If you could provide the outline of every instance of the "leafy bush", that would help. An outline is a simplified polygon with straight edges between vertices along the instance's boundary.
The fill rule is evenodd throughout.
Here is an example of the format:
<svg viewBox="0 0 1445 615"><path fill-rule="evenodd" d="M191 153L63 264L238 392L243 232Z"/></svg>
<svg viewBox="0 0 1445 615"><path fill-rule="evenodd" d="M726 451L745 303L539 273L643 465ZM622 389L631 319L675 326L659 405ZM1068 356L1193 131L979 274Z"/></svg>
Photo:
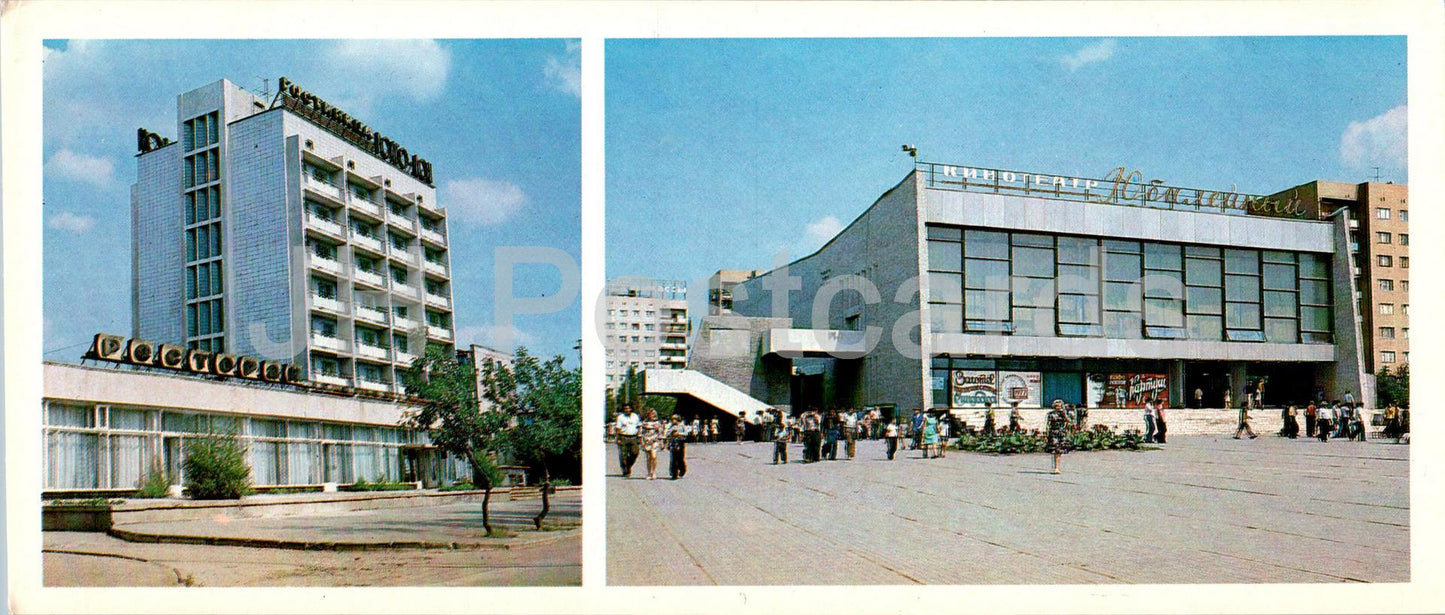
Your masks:
<svg viewBox="0 0 1445 615"><path fill-rule="evenodd" d="M186 440L186 454L183 464L186 488L193 499L238 499L250 491L251 479L250 468L246 461L246 449L233 432L222 434L213 433Z"/></svg>
<svg viewBox="0 0 1445 615"><path fill-rule="evenodd" d="M148 499L168 497L170 492L170 480L166 473L158 466L152 466L138 483L138 489L134 497Z"/></svg>
<svg viewBox="0 0 1445 615"><path fill-rule="evenodd" d="M461 480L447 486L440 487L438 491L466 491L477 490L478 488L469 481L465 480Z"/></svg>
<svg viewBox="0 0 1445 615"><path fill-rule="evenodd" d="M367 482L364 477L359 477L356 482L351 485L339 487L339 491L354 492L397 491L415 489L415 483L408 483Z"/></svg>
<svg viewBox="0 0 1445 615"><path fill-rule="evenodd" d="M965 434L960 437L957 447L961 450L994 454L1036 453L1044 451L1047 441L1047 435L1041 433L1021 431L1002 433L991 436L976 434ZM1096 425L1090 430L1071 432L1065 436L1071 450L1091 451L1096 450L1139 450L1143 439L1138 430L1127 430L1118 434L1105 425Z"/></svg>

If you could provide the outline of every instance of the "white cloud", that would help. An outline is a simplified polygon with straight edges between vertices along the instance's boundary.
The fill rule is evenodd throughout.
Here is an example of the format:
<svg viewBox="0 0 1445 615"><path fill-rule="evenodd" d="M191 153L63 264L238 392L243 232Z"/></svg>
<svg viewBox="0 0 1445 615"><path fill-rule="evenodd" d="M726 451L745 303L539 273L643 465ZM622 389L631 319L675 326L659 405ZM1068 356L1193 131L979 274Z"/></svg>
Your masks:
<svg viewBox="0 0 1445 615"><path fill-rule="evenodd" d="M82 234L93 228L96 222L95 218L88 216L75 214L68 212L61 212L50 217L48 224L49 228L66 231L76 234Z"/></svg>
<svg viewBox="0 0 1445 615"><path fill-rule="evenodd" d="M45 167L46 172L55 176L75 181L89 183L99 187L107 187L114 182L114 164L110 159L77 153L69 149L61 149L51 156Z"/></svg>
<svg viewBox="0 0 1445 615"><path fill-rule="evenodd" d="M420 101L433 100L444 91L450 67L451 53L434 40L394 39L377 40L351 39L334 43L323 56L326 69L343 77L332 84L340 91L339 99L353 101L358 113L368 113L373 98L384 95L401 95Z"/></svg>
<svg viewBox="0 0 1445 615"><path fill-rule="evenodd" d="M544 70L544 74L549 85L561 91L580 98L581 94L580 53L580 44L570 40L566 45L566 55L562 57L553 56L548 58Z"/></svg>
<svg viewBox="0 0 1445 615"><path fill-rule="evenodd" d="M504 326L496 324L490 324L481 326L466 326L458 327L456 333L459 348L473 343L510 353L518 346L532 346L538 341L534 335L521 330L514 326Z"/></svg>
<svg viewBox="0 0 1445 615"><path fill-rule="evenodd" d="M1110 59L1114 55L1116 44L1115 39L1106 39L1096 43L1082 48L1072 54L1066 55L1061 58L1061 63L1071 71L1075 71L1085 66Z"/></svg>
<svg viewBox="0 0 1445 615"><path fill-rule="evenodd" d="M1369 120L1351 122L1342 134L1340 145L1340 156L1347 165L1358 168L1376 166L1402 168L1406 166L1407 150L1407 105L1401 105Z"/></svg>
<svg viewBox="0 0 1445 615"><path fill-rule="evenodd" d="M844 229L844 225L834 216L828 216L808 224L805 229L805 241L809 248L806 253L810 253L820 247L839 233Z"/></svg>
<svg viewBox="0 0 1445 615"><path fill-rule="evenodd" d="M527 204L528 198L518 185L505 181L474 178L447 181L443 184L441 192L442 204L455 219L476 224L488 226L495 225L505 221Z"/></svg>

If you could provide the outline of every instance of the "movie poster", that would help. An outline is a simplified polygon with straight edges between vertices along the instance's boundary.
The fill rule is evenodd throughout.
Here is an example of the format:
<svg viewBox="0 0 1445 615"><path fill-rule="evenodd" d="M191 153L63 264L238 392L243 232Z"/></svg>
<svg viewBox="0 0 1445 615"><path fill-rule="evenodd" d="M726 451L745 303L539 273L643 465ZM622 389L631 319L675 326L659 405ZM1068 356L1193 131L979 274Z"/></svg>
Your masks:
<svg viewBox="0 0 1445 615"><path fill-rule="evenodd" d="M1113 373L1107 375L1100 403L1101 407L1126 408L1143 408L1146 398L1157 398L1160 405L1167 407L1169 403L1167 377L1163 374ZM1094 384L1093 374L1090 379L1091 398Z"/></svg>
<svg viewBox="0 0 1445 615"><path fill-rule="evenodd" d="M958 408L969 407L983 407L986 403L998 406L997 371L954 370L952 374L952 407Z"/></svg>
<svg viewBox="0 0 1445 615"><path fill-rule="evenodd" d="M1104 393L1107 383L1107 374L1097 373L1088 373L1085 378L1086 391L1085 392L1085 399L1086 407L1091 408L1101 408L1103 403Z"/></svg>
<svg viewBox="0 0 1445 615"><path fill-rule="evenodd" d="M1042 377L1040 372L999 372L998 393L1002 401L1000 405L1007 406L1015 402L1019 403L1020 407L1031 408L1042 407Z"/></svg>

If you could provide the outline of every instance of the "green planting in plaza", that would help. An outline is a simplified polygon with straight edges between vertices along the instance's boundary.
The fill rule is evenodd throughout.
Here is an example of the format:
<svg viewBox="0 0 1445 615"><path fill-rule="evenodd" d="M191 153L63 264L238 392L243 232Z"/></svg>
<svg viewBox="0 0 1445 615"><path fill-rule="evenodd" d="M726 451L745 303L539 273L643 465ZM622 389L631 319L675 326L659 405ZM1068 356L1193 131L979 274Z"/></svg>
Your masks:
<svg viewBox="0 0 1445 615"><path fill-rule="evenodd" d="M977 434L965 434L959 438L956 448L967 451L996 454L1043 453L1047 439L1045 434L1020 431L1001 433L992 436ZM1102 450L1140 450L1143 438L1139 431L1130 429L1118 434L1104 425L1097 425L1093 429L1073 432L1066 436L1071 450L1087 451Z"/></svg>

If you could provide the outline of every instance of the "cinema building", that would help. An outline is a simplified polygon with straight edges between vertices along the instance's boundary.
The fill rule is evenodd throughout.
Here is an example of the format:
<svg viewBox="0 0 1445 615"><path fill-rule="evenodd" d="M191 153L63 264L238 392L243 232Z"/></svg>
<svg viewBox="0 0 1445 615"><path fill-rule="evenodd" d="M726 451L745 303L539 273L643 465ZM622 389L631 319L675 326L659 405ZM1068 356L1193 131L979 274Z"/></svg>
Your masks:
<svg viewBox="0 0 1445 615"><path fill-rule="evenodd" d="M880 406L886 411L936 407L964 415L989 403L1039 409L1054 399L1101 409L1138 407L1151 396L1173 407L1219 408L1242 405L1246 387L1261 390L1266 406L1346 393L1369 404L1374 394L1357 322L1360 317L1349 247L1351 210L1323 210L1316 201L1174 187L1119 168L1102 178L1085 178L919 162L914 170L815 253L731 286L732 312L703 318L691 352L690 375L647 373L647 392L678 396L731 414L767 408Z"/></svg>

